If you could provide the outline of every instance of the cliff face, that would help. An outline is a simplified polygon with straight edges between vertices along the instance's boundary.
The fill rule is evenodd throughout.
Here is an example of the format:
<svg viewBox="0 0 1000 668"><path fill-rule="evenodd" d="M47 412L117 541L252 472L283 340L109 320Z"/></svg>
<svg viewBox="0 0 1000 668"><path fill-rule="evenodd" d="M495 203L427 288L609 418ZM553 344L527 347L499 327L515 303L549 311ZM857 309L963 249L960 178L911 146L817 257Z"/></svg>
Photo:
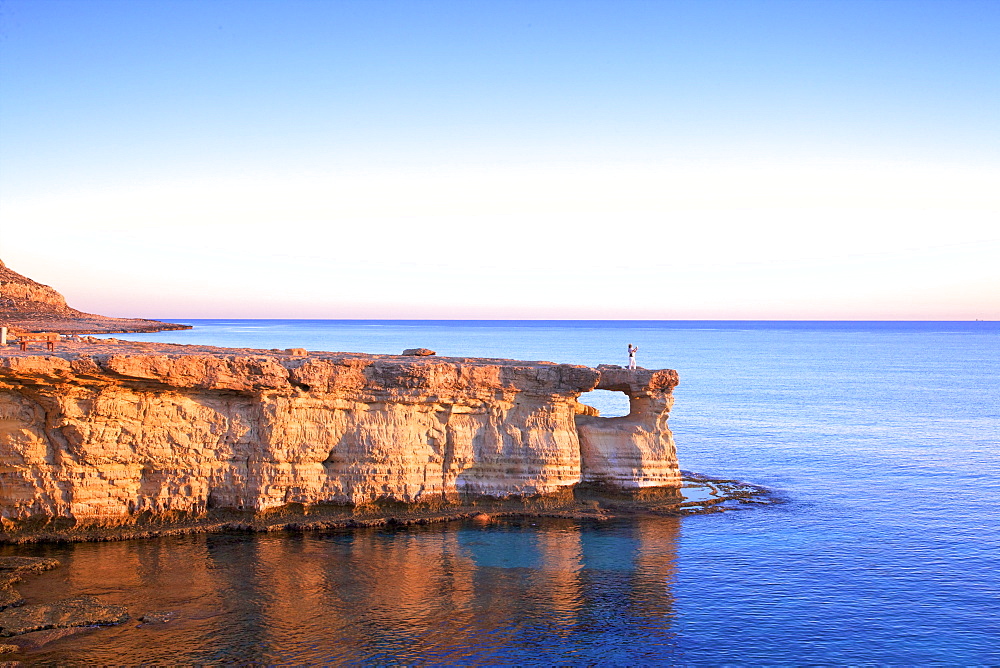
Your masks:
<svg viewBox="0 0 1000 668"><path fill-rule="evenodd" d="M44 356L6 351L0 359L0 521L10 526L35 518L68 518L78 523L125 524L178 511L200 515L217 508L263 511L288 504L447 501L479 495L500 497L550 493L584 481L599 481L621 488L680 485L674 445L666 421L677 379L675 371L627 370L504 360L399 357L328 353L297 357L262 351L235 353L223 349L187 354L99 354L99 346L80 345L73 351ZM588 415L576 398L595 387L624 391L631 397L632 411L628 417L607 419Z"/></svg>

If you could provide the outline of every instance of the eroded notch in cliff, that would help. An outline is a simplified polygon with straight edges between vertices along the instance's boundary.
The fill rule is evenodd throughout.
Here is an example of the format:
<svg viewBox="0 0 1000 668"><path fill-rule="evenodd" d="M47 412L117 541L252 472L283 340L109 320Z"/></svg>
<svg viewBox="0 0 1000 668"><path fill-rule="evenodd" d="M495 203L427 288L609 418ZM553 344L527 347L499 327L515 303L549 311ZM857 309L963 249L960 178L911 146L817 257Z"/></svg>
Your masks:
<svg viewBox="0 0 1000 668"><path fill-rule="evenodd" d="M584 406L583 414L608 418L627 416L630 412L630 397L623 391L596 389L582 394L577 400ZM598 412L592 412L586 408L593 409Z"/></svg>
<svg viewBox="0 0 1000 668"><path fill-rule="evenodd" d="M672 402L672 389L677 383L677 373L671 370L626 369L610 365L601 365L597 369L601 374L594 390L579 397L590 403L607 402L609 411L589 412L586 403L580 404L575 419L581 450L581 481L604 484L621 489L680 485L680 476L675 447L666 421ZM617 411L611 402L617 402Z"/></svg>
<svg viewBox="0 0 1000 668"><path fill-rule="evenodd" d="M305 383L299 382L295 380L290 378L289 383L294 387L303 392L307 393L311 391L311 386Z"/></svg>

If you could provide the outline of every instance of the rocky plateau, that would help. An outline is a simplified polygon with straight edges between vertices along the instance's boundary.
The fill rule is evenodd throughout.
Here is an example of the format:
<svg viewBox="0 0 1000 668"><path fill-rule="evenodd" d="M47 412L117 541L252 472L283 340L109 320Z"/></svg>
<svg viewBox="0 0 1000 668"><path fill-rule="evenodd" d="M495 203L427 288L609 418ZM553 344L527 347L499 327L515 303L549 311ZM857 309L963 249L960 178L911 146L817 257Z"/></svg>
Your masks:
<svg viewBox="0 0 1000 668"><path fill-rule="evenodd" d="M144 343L60 341L52 353L4 347L0 361L0 541L14 542L49 532L154 524L165 526L237 512L253 516L326 507L362 508L374 504L441 506L476 499L527 498L561 493L583 483L615 490L678 489L682 480L667 420L678 380L675 370L637 370L509 360L236 349ZM577 399L595 387L627 393L632 408L626 417L604 418Z"/></svg>

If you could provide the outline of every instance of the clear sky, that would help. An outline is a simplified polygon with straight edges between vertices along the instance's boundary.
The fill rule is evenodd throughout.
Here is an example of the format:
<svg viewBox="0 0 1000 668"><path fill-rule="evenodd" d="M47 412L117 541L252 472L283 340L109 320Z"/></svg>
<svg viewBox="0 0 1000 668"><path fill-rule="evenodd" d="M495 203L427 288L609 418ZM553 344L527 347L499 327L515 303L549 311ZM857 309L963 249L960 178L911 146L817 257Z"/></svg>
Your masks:
<svg viewBox="0 0 1000 668"><path fill-rule="evenodd" d="M323 1L0 0L0 256L12 269L60 289L76 308L111 315L156 317L818 319L1000 319L1000 0L596 1Z"/></svg>

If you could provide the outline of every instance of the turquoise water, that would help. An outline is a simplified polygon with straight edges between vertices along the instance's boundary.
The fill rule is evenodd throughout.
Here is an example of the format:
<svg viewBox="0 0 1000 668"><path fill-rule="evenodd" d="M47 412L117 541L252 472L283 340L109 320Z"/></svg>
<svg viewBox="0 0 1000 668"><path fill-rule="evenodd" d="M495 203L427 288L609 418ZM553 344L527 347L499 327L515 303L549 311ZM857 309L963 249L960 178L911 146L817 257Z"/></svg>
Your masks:
<svg viewBox="0 0 1000 668"><path fill-rule="evenodd" d="M193 536L107 544L18 548L17 553L58 555L65 565L20 586L25 597L43 601L83 592L128 605L135 616L154 609L172 612L171 621L89 631L50 643L22 657L37 662L122 663L148 662L619 664L899 664L996 665L1000 661L1000 327L994 323L542 322L282 321L191 321L195 330L117 337L247 347L399 353L405 347L429 347L441 355L503 357L585 364L626 363L625 345L637 344L639 366L678 369L681 380L671 420L683 469L766 485L786 500L784 504L716 515L604 523L559 520L513 520L485 526L458 523L407 529L302 534ZM613 414L618 394L590 400Z"/></svg>

